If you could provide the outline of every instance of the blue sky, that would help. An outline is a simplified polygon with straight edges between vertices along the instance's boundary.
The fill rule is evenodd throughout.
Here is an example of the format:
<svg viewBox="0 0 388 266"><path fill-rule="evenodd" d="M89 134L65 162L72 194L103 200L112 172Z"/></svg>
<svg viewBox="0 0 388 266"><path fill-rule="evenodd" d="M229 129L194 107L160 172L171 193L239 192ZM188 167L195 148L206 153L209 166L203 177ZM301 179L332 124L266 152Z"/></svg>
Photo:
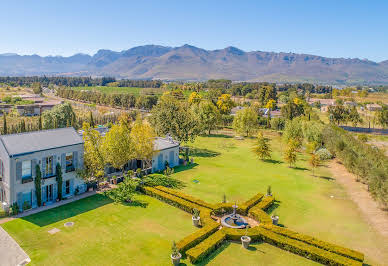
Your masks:
<svg viewBox="0 0 388 266"><path fill-rule="evenodd" d="M178 1L119 1L57 0L45 1L37 0L23 1L15 0L11 1L3 0L0 4L0 53L12 52L21 54L62 55L68 56L79 52L93 54L99 49L124 50L138 45L155 44L170 46L180 46L186 43L206 49L218 49L230 46L235 46L246 51L258 50L265 51L306 53L332 57L351 57L366 58L378 62L388 59L388 1L378 0L371 1L343 0L268 1L218 1L214 0Z"/></svg>

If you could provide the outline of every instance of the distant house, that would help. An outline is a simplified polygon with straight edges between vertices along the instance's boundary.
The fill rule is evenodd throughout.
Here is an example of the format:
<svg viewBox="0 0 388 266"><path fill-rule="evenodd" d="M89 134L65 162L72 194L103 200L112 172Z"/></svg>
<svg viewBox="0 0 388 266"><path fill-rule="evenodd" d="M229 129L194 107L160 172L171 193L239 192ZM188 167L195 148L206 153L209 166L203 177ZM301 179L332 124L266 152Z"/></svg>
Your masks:
<svg viewBox="0 0 388 266"><path fill-rule="evenodd" d="M380 105L376 104L367 104L366 107L369 111L374 111L381 110L382 108Z"/></svg>
<svg viewBox="0 0 388 266"><path fill-rule="evenodd" d="M320 110L322 112L327 112L329 107L330 106L334 106L335 104L335 100L331 99L326 99L310 98L308 101L309 105L313 106L314 105L318 103L319 103L321 107Z"/></svg>
<svg viewBox="0 0 388 266"><path fill-rule="evenodd" d="M10 104L0 104L0 115L4 114L2 113L6 113L8 114L12 108L13 106Z"/></svg>
<svg viewBox="0 0 388 266"><path fill-rule="evenodd" d="M34 181L36 177L36 165L40 166L42 179L41 192L42 202L46 205L55 202L58 196L56 176L57 177L56 167L57 161L61 166L63 179L62 190L63 197L70 197L78 193L82 193L86 191L86 185L83 180L77 177L75 170L83 167L83 155L84 151L82 139L73 128L62 128L58 129L30 132L18 134L0 135L0 201L4 209L9 208L13 203L17 203L22 212L25 205L28 208L37 208L36 188Z"/></svg>
<svg viewBox="0 0 388 266"><path fill-rule="evenodd" d="M19 115L24 116L36 116L41 115L44 111L49 110L50 110L55 106L64 102L62 101L57 101L53 100L55 101L38 102L38 103L22 105L17 105L16 108L17 112L18 110Z"/></svg>
<svg viewBox="0 0 388 266"><path fill-rule="evenodd" d="M245 107L241 106L235 106L237 107L233 107L231 110L231 115L236 115L238 111L245 109Z"/></svg>
<svg viewBox="0 0 388 266"><path fill-rule="evenodd" d="M344 105L351 107L356 107L357 105L357 103L352 101L346 101L345 100Z"/></svg>

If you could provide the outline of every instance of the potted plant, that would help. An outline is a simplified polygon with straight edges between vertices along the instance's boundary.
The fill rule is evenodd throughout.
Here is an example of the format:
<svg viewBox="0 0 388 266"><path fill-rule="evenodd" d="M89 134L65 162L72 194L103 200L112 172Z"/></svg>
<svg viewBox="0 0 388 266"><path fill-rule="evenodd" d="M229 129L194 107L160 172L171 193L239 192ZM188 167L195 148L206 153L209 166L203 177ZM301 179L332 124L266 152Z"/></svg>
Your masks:
<svg viewBox="0 0 388 266"><path fill-rule="evenodd" d="M247 232L250 227L248 224L246 227L245 236L244 234L241 238L242 246L247 249L248 249L249 245L251 241L251 239L248 235L247 237Z"/></svg>
<svg viewBox="0 0 388 266"><path fill-rule="evenodd" d="M192 221L194 226L199 227L200 217L200 215L199 217L200 213L198 209L193 209Z"/></svg>
<svg viewBox="0 0 388 266"><path fill-rule="evenodd" d="M275 212L271 217L273 225L278 225L279 217Z"/></svg>
<svg viewBox="0 0 388 266"><path fill-rule="evenodd" d="M182 256L179 251L177 247L176 246L175 241L173 241L172 246L172 250L171 257L173 265L179 265L180 263L181 258Z"/></svg>
<svg viewBox="0 0 388 266"><path fill-rule="evenodd" d="M272 193L271 186L268 186L267 189L267 195L265 196L272 196Z"/></svg>

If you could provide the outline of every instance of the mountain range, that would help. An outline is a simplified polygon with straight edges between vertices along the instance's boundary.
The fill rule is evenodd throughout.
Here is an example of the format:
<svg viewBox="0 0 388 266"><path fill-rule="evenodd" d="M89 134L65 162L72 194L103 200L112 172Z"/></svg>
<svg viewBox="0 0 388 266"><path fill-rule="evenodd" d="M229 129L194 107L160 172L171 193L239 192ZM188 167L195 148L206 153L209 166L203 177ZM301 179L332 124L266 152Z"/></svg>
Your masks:
<svg viewBox="0 0 388 266"><path fill-rule="evenodd" d="M144 45L119 52L108 50L99 50L95 55L77 54L69 57L55 56L21 55L10 53L0 55L0 76L29 76L38 75L61 76L113 76L117 78L143 79L180 80L196 81L223 78L238 81L300 82L310 82L326 84L388 84L388 60L379 63L364 59L332 58L306 54L284 53L257 51L246 52L235 47L229 47L217 50L207 50L188 45L177 47L168 47L156 45Z"/></svg>

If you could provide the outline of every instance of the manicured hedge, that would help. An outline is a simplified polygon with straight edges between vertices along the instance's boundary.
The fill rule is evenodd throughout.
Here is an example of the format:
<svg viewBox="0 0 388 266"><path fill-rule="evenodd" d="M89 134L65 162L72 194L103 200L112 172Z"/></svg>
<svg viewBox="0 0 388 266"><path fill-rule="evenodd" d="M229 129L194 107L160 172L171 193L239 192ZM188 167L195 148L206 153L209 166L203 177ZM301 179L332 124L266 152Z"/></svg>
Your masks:
<svg viewBox="0 0 388 266"><path fill-rule="evenodd" d="M257 229L260 233L263 240L268 243L278 247L285 250L307 258L326 265L362 265L362 263L358 261L327 251L300 241L289 238L282 235L277 234L266 229L262 227L257 227Z"/></svg>
<svg viewBox="0 0 388 266"><path fill-rule="evenodd" d="M154 188L167 193L175 196L186 200L190 202L194 203L200 206L211 209L214 209L214 205L212 204L210 204L204 201L191 196L176 190L168 188L161 186L156 186L158 187L154 187Z"/></svg>
<svg viewBox="0 0 388 266"><path fill-rule="evenodd" d="M282 227L272 225L264 224L263 226L264 228L281 235L304 242L322 249L353 259L357 260L361 262L364 260L364 254L357 251L340 246L323 241L314 238L310 236L301 234Z"/></svg>
<svg viewBox="0 0 388 266"><path fill-rule="evenodd" d="M195 246L208 237L218 230L218 229L220 225L216 222L215 221L211 222L209 221L206 226L205 226L191 234L187 236L178 242L177 245L178 248L182 254L186 252L189 249Z"/></svg>
<svg viewBox="0 0 388 266"><path fill-rule="evenodd" d="M272 220L270 216L264 211L260 208L255 206L256 207L251 208L249 212L249 217L250 217L260 222L260 224L272 224Z"/></svg>
<svg viewBox="0 0 388 266"><path fill-rule="evenodd" d="M244 235L251 237L251 241L254 242L260 240L261 240L261 236L257 226L255 227L249 228L248 230L242 229L226 228L226 227L221 229L225 232L225 233L227 236L227 240L237 241L241 241L241 237Z"/></svg>
<svg viewBox="0 0 388 266"><path fill-rule="evenodd" d="M242 204L240 208L242 212L243 212L245 216L250 208L251 208L259 202L261 201L264 195L261 193L259 193L247 201Z"/></svg>
<svg viewBox="0 0 388 266"><path fill-rule="evenodd" d="M273 196L267 196L263 198L258 204L253 207L258 208L259 208L263 210L265 210L269 207L274 203L275 199Z"/></svg>
<svg viewBox="0 0 388 266"><path fill-rule="evenodd" d="M186 252L186 254L190 259L191 263L196 263L202 260L208 255L218 248L226 238L226 235L223 230L219 230L194 247L190 249Z"/></svg>

